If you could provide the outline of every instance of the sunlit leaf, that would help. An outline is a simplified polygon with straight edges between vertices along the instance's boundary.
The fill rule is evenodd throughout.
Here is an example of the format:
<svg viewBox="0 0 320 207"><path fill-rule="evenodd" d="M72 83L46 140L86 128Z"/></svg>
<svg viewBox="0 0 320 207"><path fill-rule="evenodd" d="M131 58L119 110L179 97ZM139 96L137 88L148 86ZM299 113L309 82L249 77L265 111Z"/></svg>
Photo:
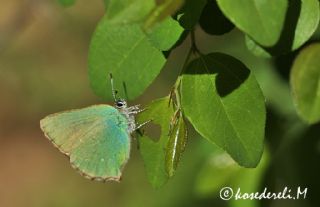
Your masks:
<svg viewBox="0 0 320 207"><path fill-rule="evenodd" d="M161 132L160 139L156 142L151 139L148 135L144 135L139 138L139 142L140 150L144 163L147 172L147 176L149 180L153 187L158 188L165 184L168 179L168 175L165 168L165 163L166 149L167 143L169 139L169 128L171 119L174 113L173 107L169 105L169 97L164 98L153 101L150 105L146 106L146 110L140 114L137 118L137 122L140 123L150 120L155 124L161 126Z"/></svg>
<svg viewBox="0 0 320 207"><path fill-rule="evenodd" d="M105 5L106 9L106 18L110 20L108 21L111 23L121 24L124 24L143 21L156 5L154 0L104 0Z"/></svg>
<svg viewBox="0 0 320 207"><path fill-rule="evenodd" d="M229 19L232 22L240 29L246 33L256 41L260 44L266 46L273 46L279 40L283 26L285 21L286 13L288 5L288 0L267 1L263 0L236 0L238 1L230 0L217 0L218 5L222 11Z"/></svg>
<svg viewBox="0 0 320 207"><path fill-rule="evenodd" d="M282 31L281 36L277 44L272 47L265 48L260 45L247 36L246 38L246 42L248 49L252 51L255 55L264 57L268 56L268 53L274 55L278 55L292 51L300 47L309 39L316 30L318 26L319 20L319 0L293 0L295 1L290 1L287 13L286 21Z"/></svg>
<svg viewBox="0 0 320 207"><path fill-rule="evenodd" d="M169 57L169 56L173 50L182 44L188 36L190 31L188 30L184 30L181 34L179 38L174 45L170 48L168 49L170 50L163 51L163 53L166 58Z"/></svg>
<svg viewBox="0 0 320 207"><path fill-rule="evenodd" d="M320 121L320 58L320 44L316 43L309 46L301 51L301 52L297 57L294 62L290 76L290 81L292 89L294 101L299 115L303 119L309 123L315 123Z"/></svg>
<svg viewBox="0 0 320 207"><path fill-rule="evenodd" d="M294 34L294 38L293 42L292 49L293 50L298 48L308 40L315 31L317 29L319 22L319 1L317 0L301 0L300 5L301 3L301 8L299 12L300 16L299 16L298 20Z"/></svg>
<svg viewBox="0 0 320 207"><path fill-rule="evenodd" d="M124 98L133 99L142 94L145 89L149 86L159 73L165 63L165 59L159 50L152 46L145 34L141 29L139 25L134 24L128 25L115 25L110 23L107 18L103 18L97 27L92 39L89 52L89 76L91 85L94 91L98 96L112 100L111 92L111 87L108 74L112 73L114 78L115 88L119 91L119 95Z"/></svg>
<svg viewBox="0 0 320 207"><path fill-rule="evenodd" d="M179 25L179 23L170 17L169 17L154 27L151 32L147 33L147 36L151 42L154 46L155 47L162 51L166 51L170 49L179 39L182 32L183 32L183 28Z"/></svg>
<svg viewBox="0 0 320 207"><path fill-rule="evenodd" d="M234 160L244 167L255 167L259 162L263 149L264 132L265 122L265 107L264 98L257 82L251 71L242 63L233 57L219 53L211 53L211 54L203 56L191 62L183 75L182 82L182 106L185 114L196 130L205 138L219 146L229 153Z"/></svg>

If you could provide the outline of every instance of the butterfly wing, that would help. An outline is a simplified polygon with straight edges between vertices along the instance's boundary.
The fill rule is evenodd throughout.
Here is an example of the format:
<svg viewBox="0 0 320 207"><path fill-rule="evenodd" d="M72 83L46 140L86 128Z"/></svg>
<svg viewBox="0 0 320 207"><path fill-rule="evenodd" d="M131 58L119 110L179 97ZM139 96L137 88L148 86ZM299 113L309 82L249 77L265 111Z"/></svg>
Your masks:
<svg viewBox="0 0 320 207"><path fill-rule="evenodd" d="M70 157L70 161L73 167L77 169L86 177L97 180L120 180L122 168L128 159L130 151L130 136L127 129L128 125L126 118L116 109L108 105L95 105L86 108L73 110L49 115L40 121L40 125L47 138L62 152Z"/></svg>

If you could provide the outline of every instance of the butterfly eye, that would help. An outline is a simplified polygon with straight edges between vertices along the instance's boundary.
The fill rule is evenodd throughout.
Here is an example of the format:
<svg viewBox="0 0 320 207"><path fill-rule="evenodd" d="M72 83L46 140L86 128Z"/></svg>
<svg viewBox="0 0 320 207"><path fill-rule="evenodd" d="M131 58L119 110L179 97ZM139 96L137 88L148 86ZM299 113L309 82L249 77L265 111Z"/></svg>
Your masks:
<svg viewBox="0 0 320 207"><path fill-rule="evenodd" d="M126 105L125 101L121 100L120 100L116 102L116 107L118 108L122 108L126 106Z"/></svg>

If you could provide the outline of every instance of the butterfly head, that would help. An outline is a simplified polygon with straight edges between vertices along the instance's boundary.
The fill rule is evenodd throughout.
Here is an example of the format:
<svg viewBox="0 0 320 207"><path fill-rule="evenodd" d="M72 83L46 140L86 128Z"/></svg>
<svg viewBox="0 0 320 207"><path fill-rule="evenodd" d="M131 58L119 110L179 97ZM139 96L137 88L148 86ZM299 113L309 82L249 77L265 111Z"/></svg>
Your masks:
<svg viewBox="0 0 320 207"><path fill-rule="evenodd" d="M123 99L119 99L115 101L115 107L118 109L122 109L127 107L127 102Z"/></svg>

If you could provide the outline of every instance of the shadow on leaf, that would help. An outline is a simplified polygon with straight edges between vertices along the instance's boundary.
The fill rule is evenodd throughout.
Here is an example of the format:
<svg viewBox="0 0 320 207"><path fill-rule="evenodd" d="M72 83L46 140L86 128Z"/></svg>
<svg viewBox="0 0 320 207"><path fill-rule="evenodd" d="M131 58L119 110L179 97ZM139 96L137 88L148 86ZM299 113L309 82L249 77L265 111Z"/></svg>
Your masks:
<svg viewBox="0 0 320 207"><path fill-rule="evenodd" d="M201 75L204 74L216 74L214 86L216 89L218 94L222 97L226 96L231 93L239 87L246 81L250 74L250 70L242 63L238 60L230 56L220 53L213 53L203 56L196 60L190 63L189 67L185 72L185 74Z"/></svg>

